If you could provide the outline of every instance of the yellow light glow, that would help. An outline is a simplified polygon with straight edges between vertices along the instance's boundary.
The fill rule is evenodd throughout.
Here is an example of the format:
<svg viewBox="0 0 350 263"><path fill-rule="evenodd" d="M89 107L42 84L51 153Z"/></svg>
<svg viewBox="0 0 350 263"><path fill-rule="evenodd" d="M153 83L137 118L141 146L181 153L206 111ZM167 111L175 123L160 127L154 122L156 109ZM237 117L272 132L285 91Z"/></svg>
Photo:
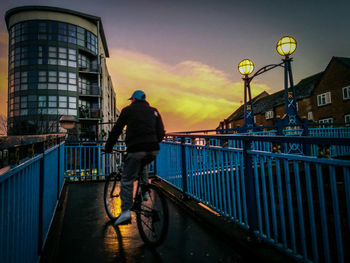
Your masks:
<svg viewBox="0 0 350 263"><path fill-rule="evenodd" d="M110 57L107 61L110 74L114 81L118 80L118 85L114 85L119 95L117 98L117 105L119 110L130 104L128 99L135 89L142 89L146 94L151 105L157 107L161 114L167 132L176 131L185 131L206 129L217 126L218 120L223 119L232 113L232 108L241 106L240 100L243 96L242 81L232 82L229 75L211 66L195 61L183 61L176 64L166 64L153 57L142 54L124 50L110 49ZM266 84L255 82L252 85L252 96L255 96L264 91L271 90ZM238 63L233 67L237 70Z"/></svg>
<svg viewBox="0 0 350 263"><path fill-rule="evenodd" d="M280 55L284 56L288 56L292 54L296 49L297 45L297 43L295 39L289 36L283 36L278 42L276 46L277 51Z"/></svg>
<svg viewBox="0 0 350 263"><path fill-rule="evenodd" d="M243 75L248 75L253 72L254 68L254 65L252 61L248 59L245 59L243 60L239 63L238 68L239 72Z"/></svg>

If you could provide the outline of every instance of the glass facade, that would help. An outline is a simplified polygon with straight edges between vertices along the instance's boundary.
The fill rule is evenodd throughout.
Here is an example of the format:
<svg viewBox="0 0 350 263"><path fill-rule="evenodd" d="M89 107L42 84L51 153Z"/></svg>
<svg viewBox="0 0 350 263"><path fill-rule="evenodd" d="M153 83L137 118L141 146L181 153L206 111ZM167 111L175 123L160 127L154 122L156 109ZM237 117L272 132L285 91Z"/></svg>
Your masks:
<svg viewBox="0 0 350 263"><path fill-rule="evenodd" d="M81 27L56 21L32 20L18 23L12 26L9 30L9 89L8 124L9 134L13 135L20 134L28 134L58 132L58 120L63 115L72 115L79 118L80 105L84 104L79 96L83 94L88 95L99 95L97 54L98 48L96 35ZM90 98L90 105L98 106L98 98ZM81 71L87 72L81 75Z"/></svg>

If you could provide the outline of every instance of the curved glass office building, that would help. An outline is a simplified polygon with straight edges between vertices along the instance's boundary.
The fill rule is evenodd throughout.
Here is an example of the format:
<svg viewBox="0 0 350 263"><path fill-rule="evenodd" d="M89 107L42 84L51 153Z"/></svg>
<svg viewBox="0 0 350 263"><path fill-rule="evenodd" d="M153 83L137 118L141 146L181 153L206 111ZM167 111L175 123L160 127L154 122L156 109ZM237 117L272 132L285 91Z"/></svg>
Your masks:
<svg viewBox="0 0 350 263"><path fill-rule="evenodd" d="M63 115L71 115L76 117L79 122L78 133L81 139L101 138L101 134L105 134L110 127L102 126L101 123L114 122L117 116L113 87L107 69L105 60L109 55L102 25L101 18L66 9L40 6L25 6L12 9L6 13L5 18L9 34L9 70L8 77L9 81L8 100L8 127L9 135L36 134L54 133L60 131L58 120Z"/></svg>

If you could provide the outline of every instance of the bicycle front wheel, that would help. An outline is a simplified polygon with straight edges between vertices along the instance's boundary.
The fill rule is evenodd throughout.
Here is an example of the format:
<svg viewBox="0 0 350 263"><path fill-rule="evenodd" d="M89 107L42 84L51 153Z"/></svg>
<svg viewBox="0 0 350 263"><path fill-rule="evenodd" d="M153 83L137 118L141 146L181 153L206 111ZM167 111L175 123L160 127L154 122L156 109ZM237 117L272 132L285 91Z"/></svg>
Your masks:
<svg viewBox="0 0 350 263"><path fill-rule="evenodd" d="M111 173L106 179L105 183L104 192L104 203L106 212L109 218L113 220L117 218L120 215L121 211L120 187L120 177L118 177L116 173Z"/></svg>
<svg viewBox="0 0 350 263"><path fill-rule="evenodd" d="M136 212L136 216L138 229L141 237L144 242L149 245L156 246L162 243L164 240L168 231L169 217L168 207L165 198L159 189L155 185L149 184L143 191L148 191L149 195L147 200L141 200L138 208ZM141 195L139 198L141 199Z"/></svg>

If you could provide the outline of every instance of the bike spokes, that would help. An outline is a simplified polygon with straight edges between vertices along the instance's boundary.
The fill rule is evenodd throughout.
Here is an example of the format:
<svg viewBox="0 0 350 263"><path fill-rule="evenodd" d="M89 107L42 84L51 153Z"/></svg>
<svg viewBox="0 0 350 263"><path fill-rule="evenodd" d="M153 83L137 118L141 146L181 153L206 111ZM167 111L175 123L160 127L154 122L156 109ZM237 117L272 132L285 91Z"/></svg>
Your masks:
<svg viewBox="0 0 350 263"><path fill-rule="evenodd" d="M168 211L166 202L164 198L158 189L152 185L149 186L149 197L146 201L142 201L140 208L137 212L137 221L140 234L145 243L156 246L160 244L164 239L166 235L168 226Z"/></svg>
<svg viewBox="0 0 350 263"><path fill-rule="evenodd" d="M116 176L110 175L106 180L104 192L104 199L105 207L107 214L110 219L114 219L120 215L121 211L120 188L120 181L116 180Z"/></svg>

